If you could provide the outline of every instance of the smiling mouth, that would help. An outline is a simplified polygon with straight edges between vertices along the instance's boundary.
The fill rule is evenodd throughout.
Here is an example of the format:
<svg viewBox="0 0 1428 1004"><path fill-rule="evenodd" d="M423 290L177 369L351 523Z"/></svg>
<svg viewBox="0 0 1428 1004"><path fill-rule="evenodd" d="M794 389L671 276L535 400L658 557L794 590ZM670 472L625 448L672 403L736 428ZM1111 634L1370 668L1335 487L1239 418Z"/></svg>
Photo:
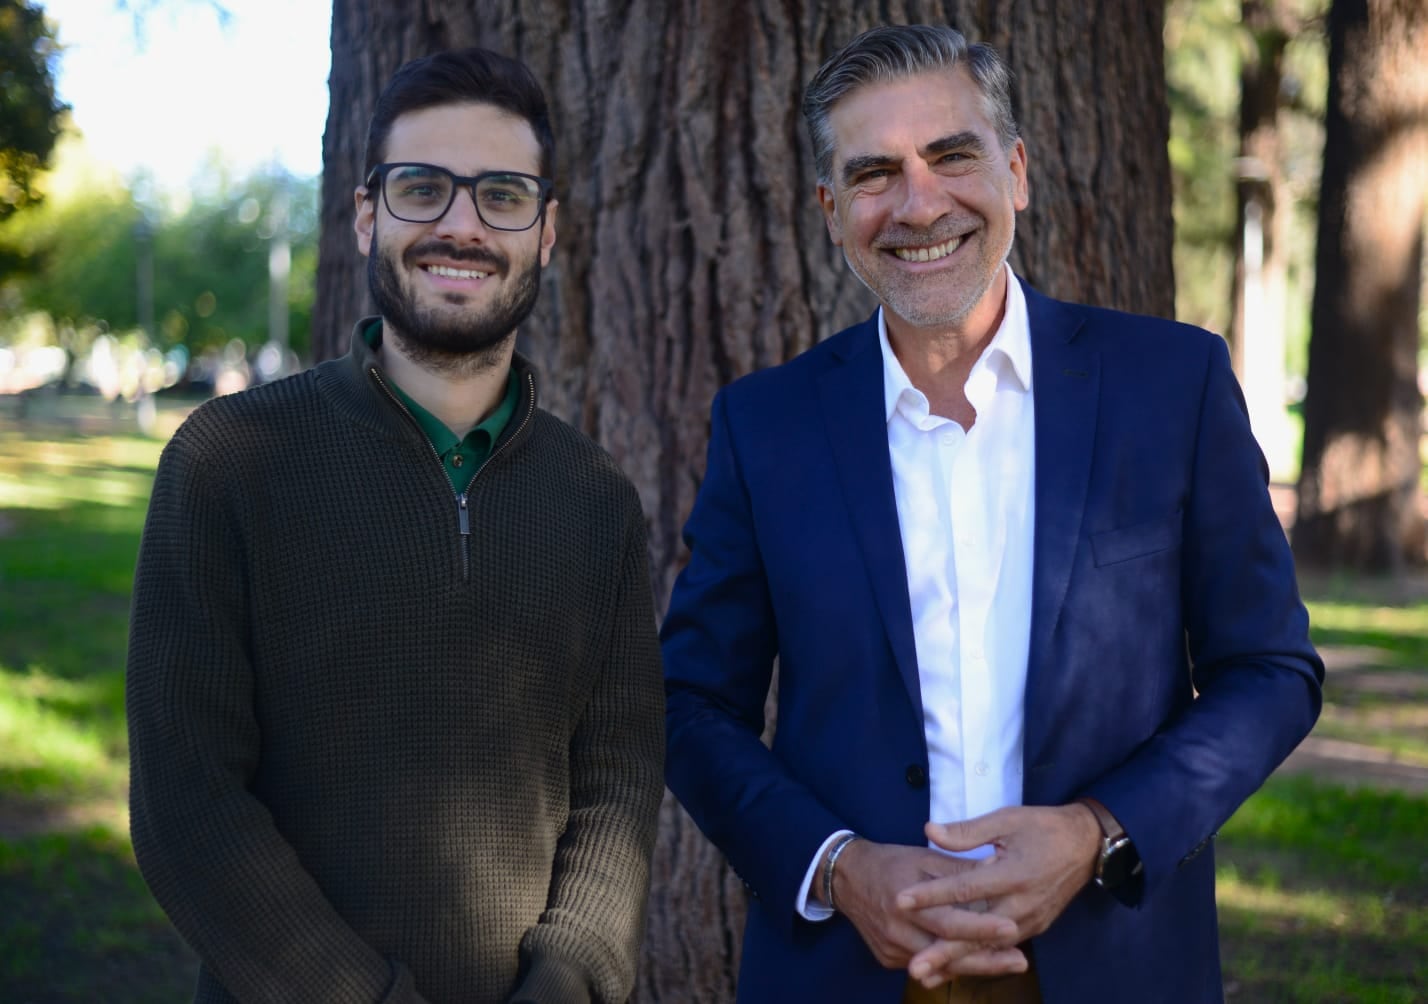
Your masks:
<svg viewBox="0 0 1428 1004"><path fill-rule="evenodd" d="M447 278L462 279L482 279L487 278L493 273L481 271L455 268L441 265L428 265L423 268L431 274Z"/></svg>
<svg viewBox="0 0 1428 1004"><path fill-rule="evenodd" d="M962 242L963 237L954 237L942 243L930 247L916 248L899 248L893 249L893 253L901 260L914 263L934 261L942 258L950 254L958 248Z"/></svg>

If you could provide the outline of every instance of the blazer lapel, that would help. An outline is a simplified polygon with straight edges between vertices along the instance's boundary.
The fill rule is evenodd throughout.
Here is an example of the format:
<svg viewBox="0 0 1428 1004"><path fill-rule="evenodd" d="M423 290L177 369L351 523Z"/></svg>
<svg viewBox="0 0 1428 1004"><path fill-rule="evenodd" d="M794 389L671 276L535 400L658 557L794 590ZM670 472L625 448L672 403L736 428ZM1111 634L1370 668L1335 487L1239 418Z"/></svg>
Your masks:
<svg viewBox="0 0 1428 1004"><path fill-rule="evenodd" d="M1057 706L1058 688L1063 685L1051 641L1062 608L1081 531L1091 468L1099 395L1100 357L1076 336L1085 322L1084 315L1072 306L1046 298L1023 284L1026 294L1032 346L1033 383L1035 398L1035 515L1032 611L1025 702L1025 761L1029 783L1044 759L1048 737L1046 711Z"/></svg>
<svg viewBox="0 0 1428 1004"><path fill-rule="evenodd" d="M878 610L895 661L919 721L922 707L905 563L891 472L881 358L875 317L840 337L843 344L835 348L836 362L817 379L820 401L841 489L869 575Z"/></svg>

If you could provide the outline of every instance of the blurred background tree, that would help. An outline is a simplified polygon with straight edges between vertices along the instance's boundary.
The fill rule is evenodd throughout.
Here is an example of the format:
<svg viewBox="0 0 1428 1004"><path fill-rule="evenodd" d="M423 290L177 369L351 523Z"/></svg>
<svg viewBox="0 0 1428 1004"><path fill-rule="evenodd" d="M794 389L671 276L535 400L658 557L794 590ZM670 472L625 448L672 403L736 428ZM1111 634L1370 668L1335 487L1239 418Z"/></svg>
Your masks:
<svg viewBox="0 0 1428 1004"><path fill-rule="evenodd" d="M87 162L81 143L61 143L56 170L43 180L48 198L0 225L0 244L28 262L26 269L0 281L0 311L12 314L11 323L36 311L50 316L56 331L69 332L67 348L80 355L99 333L139 330L153 347L199 361L237 342L245 354L256 353L273 338L271 252L278 241L289 249L290 267L282 296L288 346L302 359L308 355L316 255L317 178L296 178L278 168L235 179L221 163L212 163L205 179L181 195L154 193L142 177L127 183L100 166Z"/></svg>
<svg viewBox="0 0 1428 1004"><path fill-rule="evenodd" d="M0 221L35 200L34 178L47 164L61 131L66 107L56 96L54 66L60 52L51 27L46 23L42 9L22 0L0 0Z"/></svg>
<svg viewBox="0 0 1428 1004"><path fill-rule="evenodd" d="M1328 89L1304 435L1303 465L1293 539L1297 559L1306 565L1388 571L1425 562L1424 522L1421 504L1423 408L1420 380L1425 213L1428 209L1428 5L1419 0L1334 0L1329 15Z"/></svg>
<svg viewBox="0 0 1428 1004"><path fill-rule="evenodd" d="M46 167L63 126L67 106L57 98L55 86L55 64L60 52L52 29L45 21L42 10L23 0L0 0L0 223L38 198L34 185L36 175ZM24 268L28 261L0 243L0 277Z"/></svg>

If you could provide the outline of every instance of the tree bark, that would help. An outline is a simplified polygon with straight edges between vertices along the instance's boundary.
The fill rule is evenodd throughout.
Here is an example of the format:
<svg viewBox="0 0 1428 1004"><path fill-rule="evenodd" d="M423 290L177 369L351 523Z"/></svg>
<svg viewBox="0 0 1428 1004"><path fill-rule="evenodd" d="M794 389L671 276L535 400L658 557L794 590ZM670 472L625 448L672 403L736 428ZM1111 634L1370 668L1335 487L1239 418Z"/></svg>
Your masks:
<svg viewBox="0 0 1428 1004"><path fill-rule="evenodd" d="M1293 540L1296 556L1304 564L1386 571L1424 562L1424 527L1419 492L1422 399L1418 384L1419 315L1423 272L1425 206L1428 202L1428 9L1418 0L1335 0L1329 15L1329 85L1306 399L1303 459Z"/></svg>
<svg viewBox="0 0 1428 1004"><path fill-rule="evenodd" d="M798 108L803 88L821 61L860 31L877 23L941 21L1000 48L1017 75L1016 108L1029 151L1032 203L1022 217L1012 265L1050 295L1167 316L1173 312L1172 225L1161 5L1140 0L1006 0L798 4L719 0L509 0L475 5L454 0L334 0L331 108L324 143L324 188L314 343L319 359L342 352L352 319L368 309L364 273L351 239L352 188L357 184L367 116L381 86L403 60L445 47L483 44L523 59L547 88L557 135L558 242L535 310L518 344L541 367L543 404L602 442L635 481L649 518L652 575L661 608L685 556L678 536L702 477L710 401L718 388L746 372L782 362L871 311L873 302L830 244L813 192L815 172ZM744 911L743 889L681 810L666 798L637 1001L731 1001Z"/></svg>

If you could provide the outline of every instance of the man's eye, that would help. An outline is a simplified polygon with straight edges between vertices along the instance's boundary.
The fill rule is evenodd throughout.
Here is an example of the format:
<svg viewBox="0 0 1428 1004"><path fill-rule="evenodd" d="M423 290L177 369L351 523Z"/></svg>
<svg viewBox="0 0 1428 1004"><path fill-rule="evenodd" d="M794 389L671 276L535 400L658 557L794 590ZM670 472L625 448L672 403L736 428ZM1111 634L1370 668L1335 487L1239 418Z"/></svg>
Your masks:
<svg viewBox="0 0 1428 1004"><path fill-rule="evenodd" d="M527 193L518 189L502 188L488 188L481 191L482 202L485 207L504 211L517 209L522 207L529 201L530 197Z"/></svg>
<svg viewBox="0 0 1428 1004"><path fill-rule="evenodd" d="M400 202L416 204L437 203L447 197L448 187L437 181L407 180L402 182L395 188L388 187L389 194Z"/></svg>

